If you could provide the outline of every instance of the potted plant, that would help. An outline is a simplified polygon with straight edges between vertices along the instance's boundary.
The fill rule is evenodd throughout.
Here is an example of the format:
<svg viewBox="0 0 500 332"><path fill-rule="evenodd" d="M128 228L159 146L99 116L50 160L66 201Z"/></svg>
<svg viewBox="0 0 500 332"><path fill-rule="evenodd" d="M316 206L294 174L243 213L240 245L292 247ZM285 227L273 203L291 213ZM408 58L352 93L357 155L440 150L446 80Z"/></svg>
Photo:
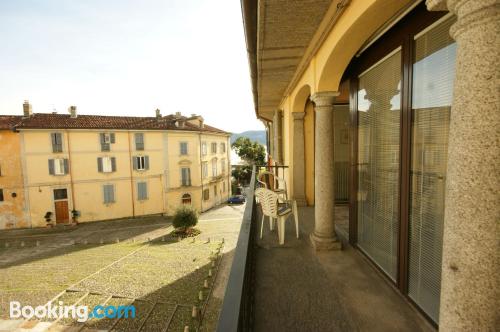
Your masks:
<svg viewBox="0 0 500 332"><path fill-rule="evenodd" d="M49 211L48 210L44 216L45 219L48 227L52 226L51 218L52 216L52 212Z"/></svg>

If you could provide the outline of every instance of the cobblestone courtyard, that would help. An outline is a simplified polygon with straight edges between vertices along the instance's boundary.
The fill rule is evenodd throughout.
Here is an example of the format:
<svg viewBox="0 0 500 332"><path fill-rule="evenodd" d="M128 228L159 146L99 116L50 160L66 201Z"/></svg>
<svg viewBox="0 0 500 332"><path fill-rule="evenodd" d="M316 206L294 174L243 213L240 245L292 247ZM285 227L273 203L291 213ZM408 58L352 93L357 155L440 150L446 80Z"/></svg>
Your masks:
<svg viewBox="0 0 500 332"><path fill-rule="evenodd" d="M0 320L0 330L61 330L81 331L104 330L131 331L183 331L186 325L193 332L197 327L208 332L215 327L231 260L231 253L237 239L243 207L224 206L201 215L198 227L202 232L198 237L180 240L168 235L173 230L167 218L157 217L94 223L61 229L19 230L0 233ZM93 319L84 324L72 320L48 321L35 321L9 320L9 302L14 300L30 306L43 305L54 299L68 305L76 303L92 307L98 304L121 305L133 304L136 308L136 319ZM196 319L192 317L194 306L197 312Z"/></svg>

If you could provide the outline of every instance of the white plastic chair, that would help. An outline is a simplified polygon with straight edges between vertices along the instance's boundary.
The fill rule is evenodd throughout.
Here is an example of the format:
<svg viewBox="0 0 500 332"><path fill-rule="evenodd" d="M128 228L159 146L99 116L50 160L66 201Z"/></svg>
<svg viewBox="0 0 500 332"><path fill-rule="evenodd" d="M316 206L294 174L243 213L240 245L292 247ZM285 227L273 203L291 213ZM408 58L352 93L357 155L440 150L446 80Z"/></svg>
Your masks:
<svg viewBox="0 0 500 332"><path fill-rule="evenodd" d="M272 223L276 218L278 222L278 236L280 245L284 244L285 230L285 223L289 216L293 215L295 220L296 234L297 238L299 238L298 218L298 213L296 201L288 201L283 204L278 204L279 197L277 192L264 188L258 188L255 192L256 197L259 199L262 209L263 216L261 222L260 238L262 239L264 219L266 216L270 218L270 228L273 229Z"/></svg>
<svg viewBox="0 0 500 332"><path fill-rule="evenodd" d="M259 184L265 188L269 189L273 191L283 198L285 201L288 200L287 191L286 181L278 176L271 172L265 171L259 173L257 180ZM265 178L267 175L269 183Z"/></svg>

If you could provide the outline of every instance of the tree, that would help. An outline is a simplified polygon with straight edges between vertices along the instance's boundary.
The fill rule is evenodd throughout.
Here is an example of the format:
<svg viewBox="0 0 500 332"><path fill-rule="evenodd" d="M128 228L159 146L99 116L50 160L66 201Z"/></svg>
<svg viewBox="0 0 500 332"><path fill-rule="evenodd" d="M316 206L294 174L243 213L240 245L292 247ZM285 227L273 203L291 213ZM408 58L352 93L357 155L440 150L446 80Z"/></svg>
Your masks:
<svg viewBox="0 0 500 332"><path fill-rule="evenodd" d="M243 137L239 137L231 146L239 157L241 158L245 165L233 168L232 175L236 180L237 184L248 184L251 178L252 168L253 165L265 165L265 151L264 146L256 142L252 142L249 138Z"/></svg>
<svg viewBox="0 0 500 332"><path fill-rule="evenodd" d="M234 143L233 141L232 147L235 151L238 156L248 165L265 165L265 151L264 146L256 142L252 142L249 138L243 137L239 137Z"/></svg>

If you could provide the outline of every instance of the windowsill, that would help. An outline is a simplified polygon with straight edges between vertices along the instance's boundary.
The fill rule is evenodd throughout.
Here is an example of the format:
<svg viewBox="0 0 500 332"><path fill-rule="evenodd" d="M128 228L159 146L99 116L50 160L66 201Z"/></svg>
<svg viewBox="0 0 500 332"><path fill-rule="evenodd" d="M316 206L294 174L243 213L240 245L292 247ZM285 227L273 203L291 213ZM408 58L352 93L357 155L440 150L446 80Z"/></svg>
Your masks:
<svg viewBox="0 0 500 332"><path fill-rule="evenodd" d="M104 205L108 207L109 206L113 205L117 202L110 202L108 203L103 203Z"/></svg>

